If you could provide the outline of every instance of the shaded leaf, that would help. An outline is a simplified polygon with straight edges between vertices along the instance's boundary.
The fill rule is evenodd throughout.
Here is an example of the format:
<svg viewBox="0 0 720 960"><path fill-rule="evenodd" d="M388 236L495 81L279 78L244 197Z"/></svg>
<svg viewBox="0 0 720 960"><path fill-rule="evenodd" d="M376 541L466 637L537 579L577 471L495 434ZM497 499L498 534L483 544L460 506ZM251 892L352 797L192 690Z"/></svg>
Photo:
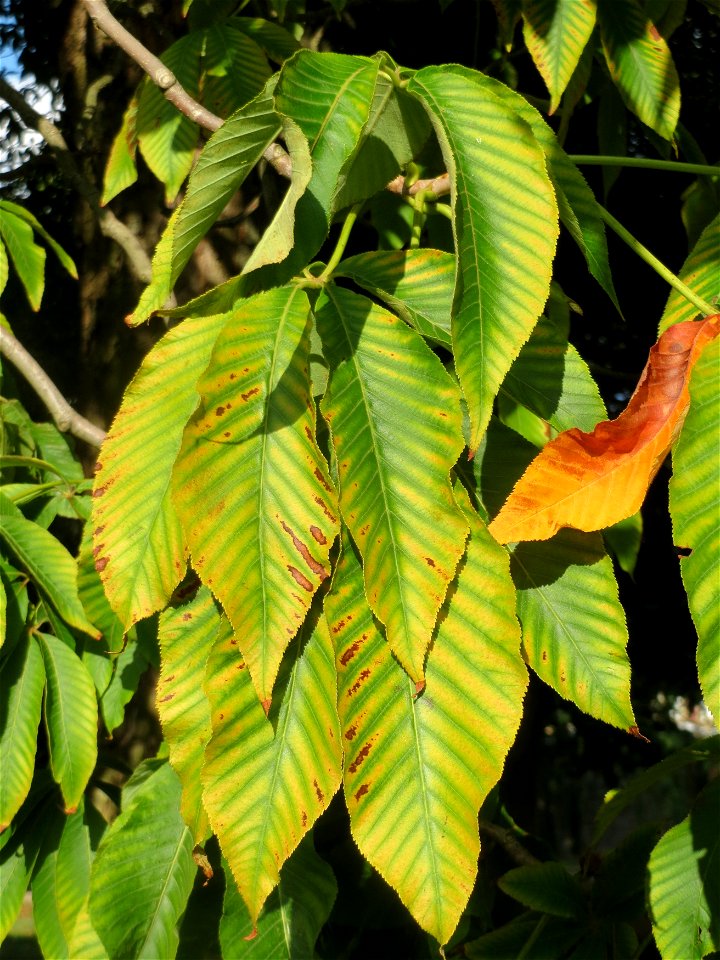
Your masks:
<svg viewBox="0 0 720 960"><path fill-rule="evenodd" d="M181 444L183 429L198 400L194 382L207 365L216 336L227 318L223 315L189 320L170 330L146 356L138 373L127 389L119 411L102 446L97 464L92 516L95 563L110 603L125 628L165 606L174 588L184 575L186 563L182 530L170 498L170 474Z"/></svg>
<svg viewBox="0 0 720 960"><path fill-rule="evenodd" d="M517 610L522 626L524 651L527 662L541 679L588 714L627 731L635 725L630 699L630 666L626 651L628 633L611 562L605 553L601 537L564 529L549 542L517 544L512 553L511 568L517 591Z"/></svg>
<svg viewBox="0 0 720 960"><path fill-rule="evenodd" d="M524 41L551 95L549 114L554 113L559 105L561 96L564 92L595 26L596 10L595 0L524 0L522 5Z"/></svg>
<svg viewBox="0 0 720 960"><path fill-rule="evenodd" d="M202 103L214 113L226 117L258 95L270 76L271 71L263 52L253 38L245 31L238 29L236 21L229 19L208 27L204 30Z"/></svg>
<svg viewBox="0 0 720 960"><path fill-rule="evenodd" d="M577 879L569 874L565 867L553 861L534 865L523 866L512 869L499 878L498 883L501 890L530 909L560 917L582 919L588 912L582 887Z"/></svg>
<svg viewBox="0 0 720 960"><path fill-rule="evenodd" d="M450 321L455 283L455 256L443 251L427 249L373 251L357 255L342 261L334 275L351 278L359 285L380 299L395 313L415 328L422 335L450 348L451 342Z"/></svg>
<svg viewBox="0 0 720 960"><path fill-rule="evenodd" d="M717 829L717 812L720 807L720 780L716 779L701 793L688 817L667 832L660 840L650 856L649 867L649 896L655 940L663 960L673 960L678 957L698 960L720 949L720 835Z"/></svg>
<svg viewBox="0 0 720 960"><path fill-rule="evenodd" d="M390 647L416 683L423 679L425 656L438 613L463 551L468 526L452 495L448 474L463 448L458 390L440 362L419 336L396 317L371 303L368 299L330 285L318 300L316 319L332 374L320 409L330 428L339 471L341 511L363 557L369 605L386 627Z"/></svg>
<svg viewBox="0 0 720 960"><path fill-rule="evenodd" d="M680 568L692 616L698 635L697 666L704 701L716 720L720 722L720 657L717 652L720 635L720 525L718 521L718 478L720 474L720 444L707 441L720 424L720 338L706 348L696 364L690 379L690 407L677 444L673 452L673 475L670 482L670 512L673 523L673 539L677 546L691 551L689 555L680 557Z"/></svg>
<svg viewBox="0 0 720 960"><path fill-rule="evenodd" d="M282 653L304 619L315 591L328 573L327 558L338 527L335 499L326 465L315 439L315 411L308 374L310 313L306 294L294 286L279 288L239 302L217 340L209 368L198 382L201 404L187 428L173 478L175 504L183 522L195 569L223 606L235 630L244 657L261 700L269 700Z"/></svg>
<svg viewBox="0 0 720 960"><path fill-rule="evenodd" d="M42 651L47 681L45 700L45 719L47 728L51 767L54 779L60 785L64 800L66 813L72 813L77 809L97 758L97 705L94 684L86 668L75 652L55 636L37 631L35 635Z"/></svg>
<svg viewBox="0 0 720 960"><path fill-rule="evenodd" d="M223 956L256 960L311 960L315 955L315 945L321 929L331 912L337 893L337 884L331 868L316 854L311 833L304 837L295 851L282 867L278 886L270 895L257 920L257 937L248 940L254 928L247 909L232 880L227 884L220 927L220 938Z"/></svg>
<svg viewBox="0 0 720 960"><path fill-rule="evenodd" d="M260 703L226 621L208 661L204 687L211 706L213 736L207 747L203 778L205 808L254 925L268 896L279 880L281 867L329 803L340 782L341 742L335 703L336 682L331 643L324 618L315 623L305 625L285 657L269 719Z"/></svg>
<svg viewBox="0 0 720 960"><path fill-rule="evenodd" d="M262 48L269 58L281 64L300 48L300 44L290 32L277 24L261 18L245 17L236 16L228 20L229 25L244 32L250 37Z"/></svg>
<svg viewBox="0 0 720 960"><path fill-rule="evenodd" d="M181 815L192 832L195 844L203 843L208 833L208 821L202 803L202 789L200 774L206 745L211 735L210 710L202 685L208 656L218 632L218 614L209 590L201 587L196 597L189 603L167 611L160 617L159 640L162 659L157 694L157 707L165 738L168 744L170 761L182 784Z"/></svg>
<svg viewBox="0 0 720 960"><path fill-rule="evenodd" d="M643 534L643 521L641 511L614 524L603 531L603 537L607 547L616 559L621 569L632 576L635 568Z"/></svg>
<svg viewBox="0 0 720 960"><path fill-rule="evenodd" d="M189 896L196 868L192 858L192 838L179 813L180 783L170 765L165 763L138 785L131 801L107 830L100 844L92 867L90 891L90 917L110 957L144 958L173 957L178 945L177 924Z"/></svg>
<svg viewBox="0 0 720 960"><path fill-rule="evenodd" d="M72 259L59 243L52 237L33 214L24 207L4 199L0 199L0 210L4 210L14 215L29 225L37 235L41 237L54 253L62 266L74 279L78 278L77 269Z"/></svg>
<svg viewBox="0 0 720 960"><path fill-rule="evenodd" d="M649 485L678 435L688 408L690 374L704 347L720 333L720 314L696 324L691 322L671 327L651 350L648 362L629 404L617 419L600 423L591 434L572 428L546 445L518 482L508 500L490 526L490 531L499 542L547 539L564 526L586 531L599 530L635 513L640 508Z"/></svg>
<svg viewBox="0 0 720 960"><path fill-rule="evenodd" d="M450 939L473 888L480 845L477 820L479 807L500 776L505 756L520 722L527 675L519 654L519 635L507 559L490 538L460 489L461 502L472 518L470 541L442 610L427 661L425 690L415 698L415 687L396 662L366 603L360 562L352 546L346 542L325 608L335 645L338 673L338 707L345 750L344 787L353 835L362 853L395 889L418 923L442 944Z"/></svg>
<svg viewBox="0 0 720 960"><path fill-rule="evenodd" d="M666 140L671 140L676 129L680 107L680 89L678 76L668 45L636 0L598 0L598 17L604 54L611 76L628 108L644 123Z"/></svg>
<svg viewBox="0 0 720 960"><path fill-rule="evenodd" d="M23 636L4 661L0 670L0 832L6 829L30 790L35 760L37 732L40 720L45 676L42 657L36 643L27 636Z"/></svg>
<svg viewBox="0 0 720 960"><path fill-rule="evenodd" d="M45 284L45 250L34 242L33 230L29 223L9 210L0 208L0 246L3 241L13 265L24 288L31 307L34 311L39 310Z"/></svg>
<svg viewBox="0 0 720 960"><path fill-rule="evenodd" d="M684 264L679 277L696 293L711 303L720 303L720 213L705 228ZM681 322L695 319L698 312L697 307L672 288L660 322L659 333L661 334L672 325Z"/></svg>
<svg viewBox="0 0 720 960"><path fill-rule="evenodd" d="M470 450L476 450L490 416L495 395L510 366L533 329L547 299L558 228L558 215L554 192L545 169L544 155L532 132L518 114L490 91L478 74L461 66L426 67L413 75L407 87L425 103L440 142L451 179L458 271L452 329L456 368L470 414Z"/></svg>

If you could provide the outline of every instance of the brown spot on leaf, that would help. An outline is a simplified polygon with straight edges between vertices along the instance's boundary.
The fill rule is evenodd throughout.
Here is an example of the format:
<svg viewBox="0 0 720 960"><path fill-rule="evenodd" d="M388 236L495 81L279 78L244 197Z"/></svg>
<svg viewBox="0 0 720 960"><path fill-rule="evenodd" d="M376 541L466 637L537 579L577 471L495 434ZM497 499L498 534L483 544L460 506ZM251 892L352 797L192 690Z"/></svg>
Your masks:
<svg viewBox="0 0 720 960"><path fill-rule="evenodd" d="M304 427L304 431L307 437L312 444L314 442L314 438L312 432L309 427L306 425Z"/></svg>
<svg viewBox="0 0 720 960"><path fill-rule="evenodd" d="M369 784L363 784L354 795L356 802L359 802L360 798L368 793L369 789Z"/></svg>
<svg viewBox="0 0 720 960"><path fill-rule="evenodd" d="M359 536L365 537L370 529L370 526L371 525L367 524L361 528L359 532Z"/></svg>
<svg viewBox="0 0 720 960"><path fill-rule="evenodd" d="M172 700L175 696L174 692L169 694L159 699L159 702L162 703Z"/></svg>
<svg viewBox="0 0 720 960"><path fill-rule="evenodd" d="M97 475L103 468L103 464L99 461L95 463L94 470L94 474Z"/></svg>
<svg viewBox="0 0 720 960"><path fill-rule="evenodd" d="M105 529L105 525L104 525L97 527L94 531L94 535L95 537L99 537Z"/></svg>
<svg viewBox="0 0 720 960"><path fill-rule="evenodd" d="M192 619L192 614L188 612L185 612L182 617L183 621L188 621Z"/></svg>
<svg viewBox="0 0 720 960"><path fill-rule="evenodd" d="M318 784L317 780L315 778L313 781L313 785L315 789L316 795L319 803L322 804L324 803L324 795Z"/></svg>
<svg viewBox="0 0 720 960"><path fill-rule="evenodd" d="M543 663L544 662L546 662L548 657L547 651L545 650L543 650L541 655Z"/></svg>
<svg viewBox="0 0 720 960"><path fill-rule="evenodd" d="M312 557L307 547L295 534L285 521L281 521L282 528L291 538L294 546L314 573L322 579L326 577L327 573L322 565Z"/></svg>
<svg viewBox="0 0 720 960"><path fill-rule="evenodd" d="M219 417L220 416L225 413L226 409L227 408L221 405L217 407L215 411L215 415Z"/></svg>
<svg viewBox="0 0 720 960"><path fill-rule="evenodd" d="M346 625L346 619L341 619L338 623L331 628L331 633L335 634L339 633Z"/></svg>
<svg viewBox="0 0 720 960"><path fill-rule="evenodd" d="M109 485L98 487L93 490L92 497L94 498L98 498L104 495Z"/></svg>
<svg viewBox="0 0 720 960"><path fill-rule="evenodd" d="M306 827L308 819L307 814L303 809L301 812L301 824L303 829Z"/></svg>
<svg viewBox="0 0 720 960"><path fill-rule="evenodd" d="M327 482L320 469L316 467L314 470L314 474L316 478L327 491L331 493L331 487Z"/></svg>
<svg viewBox="0 0 720 960"><path fill-rule="evenodd" d="M327 539L320 529L314 525L310 525L310 532L313 537L319 544L323 545L327 545Z"/></svg>
<svg viewBox="0 0 720 960"><path fill-rule="evenodd" d="M254 387L245 393L241 393L241 397L244 402L247 402L250 397L256 395L260 392L258 387Z"/></svg>
<svg viewBox="0 0 720 960"><path fill-rule="evenodd" d="M352 696L357 693L360 688L362 684L370 675L370 670L366 669L363 669L360 674L358 678L352 686L348 690L347 694L348 698Z"/></svg>
<svg viewBox="0 0 720 960"><path fill-rule="evenodd" d="M94 565L97 572L102 573L105 569L108 563L108 558L104 557L96 560Z"/></svg>
<svg viewBox="0 0 720 960"><path fill-rule="evenodd" d="M297 568L291 565L287 565L287 568L293 578L302 588L311 593L313 592L313 585Z"/></svg>
<svg viewBox="0 0 720 960"><path fill-rule="evenodd" d="M361 748L354 761L350 764L348 769L351 774L354 774L362 763L369 753L372 746L372 742L368 742Z"/></svg>
<svg viewBox="0 0 720 960"><path fill-rule="evenodd" d="M429 557L424 558L427 564L432 567L435 567L436 565L433 559Z"/></svg>
<svg viewBox="0 0 720 960"><path fill-rule="evenodd" d="M228 431L226 431L222 434L225 438L229 438L231 435L232 434Z"/></svg>
<svg viewBox="0 0 720 960"><path fill-rule="evenodd" d="M344 667L351 661L360 648L363 641L362 640L357 640L341 655L340 660L341 665Z"/></svg>
<svg viewBox="0 0 720 960"><path fill-rule="evenodd" d="M348 741L352 741L356 735L357 731L356 725L352 725L352 726L348 728L344 735Z"/></svg>
<svg viewBox="0 0 720 960"><path fill-rule="evenodd" d="M315 496L313 499L321 508L325 514L328 518L333 524L337 522L336 518L332 512L328 508L323 500L320 496Z"/></svg>

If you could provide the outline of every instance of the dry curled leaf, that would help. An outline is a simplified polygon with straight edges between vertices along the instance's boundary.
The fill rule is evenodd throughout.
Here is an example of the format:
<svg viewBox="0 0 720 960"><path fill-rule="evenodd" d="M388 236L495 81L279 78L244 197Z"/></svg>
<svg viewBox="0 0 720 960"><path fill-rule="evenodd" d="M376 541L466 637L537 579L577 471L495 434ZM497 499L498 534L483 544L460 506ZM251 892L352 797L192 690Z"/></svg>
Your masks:
<svg viewBox="0 0 720 960"><path fill-rule="evenodd" d="M600 422L590 434L573 427L548 443L528 467L488 529L499 543L548 539L565 526L588 532L603 529L635 513L641 506L649 485L679 433L689 406L689 380L693 367L705 346L720 334L720 314L698 321L679 323L667 330L650 351L649 358L637 387L624 412L616 420Z"/></svg>

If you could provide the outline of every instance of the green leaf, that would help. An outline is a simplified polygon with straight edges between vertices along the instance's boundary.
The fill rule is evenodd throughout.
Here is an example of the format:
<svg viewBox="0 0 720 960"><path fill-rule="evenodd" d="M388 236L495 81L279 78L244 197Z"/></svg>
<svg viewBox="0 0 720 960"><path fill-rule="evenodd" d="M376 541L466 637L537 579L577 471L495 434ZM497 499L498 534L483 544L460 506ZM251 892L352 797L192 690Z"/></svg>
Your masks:
<svg viewBox="0 0 720 960"><path fill-rule="evenodd" d="M160 618L158 636L162 660L157 695L157 707L165 738L168 744L170 761L182 785L181 813L193 836L195 844L203 843L208 834L208 820L202 804L202 789L200 774L206 745L211 736L210 708L202 686L207 660L218 631L218 613L209 589L201 587L196 597L188 604L166 611Z"/></svg>
<svg viewBox="0 0 720 960"><path fill-rule="evenodd" d="M515 27L521 16L522 0L491 0L493 6L498 19L498 41L504 48L508 52L512 49ZM446 5L453 0L442 0Z"/></svg>
<svg viewBox="0 0 720 960"><path fill-rule="evenodd" d="M272 95L275 80L271 80L263 91L250 103L231 116L208 141L191 176L184 199L169 221L153 257L153 280L143 293L138 305L128 321L132 325L141 323L164 304L182 270L189 261L194 249L260 158L266 148L280 132L280 122L274 110Z"/></svg>
<svg viewBox="0 0 720 960"><path fill-rule="evenodd" d="M354 838L363 854L399 894L417 922L443 945L450 939L473 888L480 846L477 820L479 807L501 775L504 759L520 723L527 673L519 654L519 633L507 558L472 512L460 487L461 502L472 520L467 550L441 612L427 662L425 691L419 696L393 656L366 602L360 560L347 540L325 607L335 646L338 672L338 704L344 748L344 789Z"/></svg>
<svg viewBox="0 0 720 960"><path fill-rule="evenodd" d="M551 95L549 114L553 114L557 109L564 92L595 26L596 8L593 0L523 0L523 34L526 45Z"/></svg>
<svg viewBox="0 0 720 960"><path fill-rule="evenodd" d="M51 603L63 619L71 626L95 638L99 636L98 631L88 619L78 596L77 587L77 569L75 560L54 536L23 516L15 505L0 493L0 536L14 555L20 567L25 570L44 598Z"/></svg>
<svg viewBox="0 0 720 960"><path fill-rule="evenodd" d="M625 519L602 531L603 538L607 546L616 559L621 569L631 576L633 575L642 541L643 529L643 521L641 511Z"/></svg>
<svg viewBox="0 0 720 960"><path fill-rule="evenodd" d="M295 851L282 867L278 886L270 895L257 920L257 937L249 940L254 928L247 909L231 877L227 883L220 927L220 939L223 956L247 960L294 960L298 958L315 956L315 945L321 929L331 912L337 893L337 884L331 868L316 854L311 833L303 838Z"/></svg>
<svg viewBox="0 0 720 960"><path fill-rule="evenodd" d="M5 243L0 242L0 296L5 289L9 275L9 265L8 258L4 244Z"/></svg>
<svg viewBox="0 0 720 960"><path fill-rule="evenodd" d="M140 678L150 664L146 651L139 642L129 641L123 650L114 661L114 668L111 679L100 697L100 709L107 730L111 733L123 723L125 708L138 688Z"/></svg>
<svg viewBox="0 0 720 960"><path fill-rule="evenodd" d="M221 602L235 630L241 651L262 702L269 700L282 653L304 619L316 589L328 574L328 555L337 531L337 507L326 464L315 440L315 413L308 373L310 317L306 294L294 286L281 288L240 301L217 340L209 368L198 382L201 404L187 428L173 478L175 504L183 523L195 569Z"/></svg>
<svg viewBox="0 0 720 960"><path fill-rule="evenodd" d="M177 925L190 893L196 868L192 856L192 838L179 813L181 785L170 765L165 763L137 787L131 802L107 830L100 844L92 867L90 893L90 917L110 957L145 958L174 957L178 943Z"/></svg>
<svg viewBox="0 0 720 960"><path fill-rule="evenodd" d="M691 550L690 555L680 557L680 568L692 616L698 635L697 666L704 701L716 720L720 720L720 658L718 654L718 639L720 635L720 525L718 521L718 478L720 474L720 451L717 443L707 442L720 421L720 340L716 339L706 347L694 367L690 382L690 407L678 442L673 451L673 475L670 482L670 509L673 525L673 540L678 547Z"/></svg>
<svg viewBox="0 0 720 960"><path fill-rule="evenodd" d="M552 426L558 433L575 426L585 431L591 431L599 421L606 419L607 414L597 386L586 364L555 323L543 316L505 378L501 388L502 393L527 407Z"/></svg>
<svg viewBox="0 0 720 960"><path fill-rule="evenodd" d="M45 674L42 657L35 643L26 635L21 638L5 660L0 671L0 832L6 829L27 795L32 781L36 749L37 730L40 721Z"/></svg>
<svg viewBox="0 0 720 960"><path fill-rule="evenodd" d="M580 919L587 915L587 907L583 891L577 879L569 874L565 867L556 862L548 862L535 865L523 866L512 869L499 878L498 883L501 890L530 909L560 917Z"/></svg>
<svg viewBox="0 0 720 960"><path fill-rule="evenodd" d="M665 834L654 849L649 862L649 895L655 940L663 960L672 960L679 957L698 960L720 949L720 835L717 829L717 813L720 808L720 780L715 779L699 796L689 816Z"/></svg>
<svg viewBox="0 0 720 960"><path fill-rule="evenodd" d="M213 737L207 747L203 778L205 807L254 926L267 896L279 881L279 869L330 802L340 783L342 749L335 702L336 684L332 647L325 619L306 624L284 658L269 719L265 714L226 622L210 655L204 687L211 705Z"/></svg>
<svg viewBox="0 0 720 960"><path fill-rule="evenodd" d="M672 140L676 128L680 109L680 89L679 80L669 47L636 0L598 0L598 17L604 54L611 76L628 108L644 123L666 140Z"/></svg>
<svg viewBox="0 0 720 960"><path fill-rule="evenodd" d="M0 209L11 213L31 226L34 231L43 239L55 254L59 262L74 279L78 278L77 269L72 259L57 241L55 241L34 215L23 207L6 200L0 200Z"/></svg>
<svg viewBox="0 0 720 960"><path fill-rule="evenodd" d="M341 512L363 557L369 606L386 627L389 645L415 682L423 681L425 657L437 616L464 549L468 525L452 494L448 474L463 449L458 389L423 339L395 316L378 307L368 299L330 285L317 302L316 322L332 374L320 409L330 427L339 472Z"/></svg>
<svg viewBox="0 0 720 960"><path fill-rule="evenodd" d="M465 957L469 960L516 960L521 957L525 960L541 960L569 956L569 952L581 939L587 930L587 923L570 922L566 919L524 913L510 922L464 945ZM597 956L586 954L579 956L573 954L574 960L598 960Z"/></svg>
<svg viewBox="0 0 720 960"><path fill-rule="evenodd" d="M47 682L45 705L45 719L47 728L51 767L54 779L59 783L65 803L65 813L72 813L77 809L97 758L97 705L94 684L87 669L77 655L57 637L39 632L35 632L43 657Z"/></svg>
<svg viewBox="0 0 720 960"><path fill-rule="evenodd" d="M216 336L227 318L223 315L187 320L169 331L149 353L129 387L98 457L92 516L95 562L110 603L125 628L164 607L176 584L181 580L186 568L185 546L181 527L170 498L170 478L173 465L179 450L186 421L198 402L194 382L207 365Z"/></svg>
<svg viewBox="0 0 720 960"><path fill-rule="evenodd" d="M605 553L601 536L567 529L561 531L549 541L520 543L512 551L511 567L517 591L517 609L523 632L523 646L527 662L540 678L588 714L628 731L635 726L630 699L630 665L626 655L627 629L611 562Z"/></svg>
<svg viewBox="0 0 720 960"><path fill-rule="evenodd" d="M455 256L446 252L428 249L411 249L409 250L373 251L360 254L342 261L334 276L349 277L380 300L421 334L447 347L451 346L450 320L455 283Z"/></svg>
<svg viewBox="0 0 720 960"><path fill-rule="evenodd" d="M105 207L114 197L137 181L136 151L137 147L137 134L136 127L138 104L138 97L136 93L131 99L123 117L121 126L112 144L106 164L103 181L103 187L100 205Z"/></svg>
<svg viewBox="0 0 720 960"><path fill-rule="evenodd" d="M548 296L552 264L558 232L558 215L554 192L546 171L543 153L528 125L484 85L480 75L461 66L425 67L410 79L407 87L425 103L439 139L451 179L458 270L452 331L456 368L470 414L470 448L474 453L486 429L497 390L539 317Z"/></svg>
<svg viewBox="0 0 720 960"><path fill-rule="evenodd" d="M108 602L100 577L95 567L95 562L92 552L92 526L88 522L84 527L78 562L78 594L85 610L102 634L102 642L93 641L94 647L105 656L119 654L123 647L125 636L125 629Z"/></svg>
<svg viewBox="0 0 720 960"><path fill-rule="evenodd" d="M3 240L11 261L26 292L29 303L34 311L39 310L44 288L46 255L44 250L34 242L32 228L26 221L7 209L0 208L0 239Z"/></svg>
<svg viewBox="0 0 720 960"><path fill-rule="evenodd" d="M705 228L684 264L679 277L696 293L711 303L717 304L720 312L720 213ZM696 319L699 309L679 293L672 288L659 327L659 335L676 323Z"/></svg>
<svg viewBox="0 0 720 960"><path fill-rule="evenodd" d="M271 73L268 63L260 47L246 32L238 29L233 19L212 25L203 31L204 39L203 84L202 103L214 113L224 117L245 105L261 92Z"/></svg>
<svg viewBox="0 0 720 960"><path fill-rule="evenodd" d="M277 24L261 18L243 17L238 17L229 18L228 24L234 28L241 30L254 40L264 51L269 58L280 64L293 55L300 47L299 43L290 32Z"/></svg>

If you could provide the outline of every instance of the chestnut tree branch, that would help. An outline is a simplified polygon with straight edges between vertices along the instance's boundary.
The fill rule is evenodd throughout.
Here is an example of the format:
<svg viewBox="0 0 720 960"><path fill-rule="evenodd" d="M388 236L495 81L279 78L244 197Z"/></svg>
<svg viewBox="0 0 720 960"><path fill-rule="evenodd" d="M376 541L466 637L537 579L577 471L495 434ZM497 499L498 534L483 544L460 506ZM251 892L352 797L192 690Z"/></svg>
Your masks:
<svg viewBox="0 0 720 960"><path fill-rule="evenodd" d="M106 436L105 432L81 415L70 406L48 375L15 337L5 328L0 325L0 354L8 359L22 374L46 406L59 430L63 432L67 432L95 447L99 448Z"/></svg>

